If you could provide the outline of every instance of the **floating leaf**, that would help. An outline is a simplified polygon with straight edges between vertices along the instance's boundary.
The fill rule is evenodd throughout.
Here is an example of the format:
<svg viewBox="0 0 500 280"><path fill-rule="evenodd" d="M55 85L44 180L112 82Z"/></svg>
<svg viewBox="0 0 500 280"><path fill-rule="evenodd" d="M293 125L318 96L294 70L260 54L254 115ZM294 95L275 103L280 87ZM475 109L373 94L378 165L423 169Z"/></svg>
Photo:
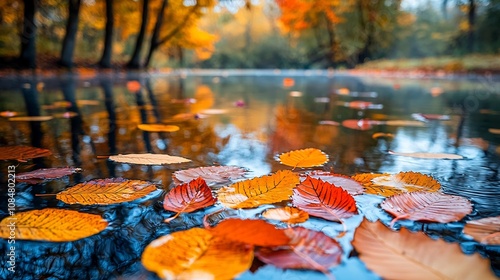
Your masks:
<svg viewBox="0 0 500 280"><path fill-rule="evenodd" d="M50 179L54 179L70 175L77 172L79 172L82 170L80 168L68 167L61 167L59 168L52 168L40 169L28 172L16 174L16 180L20 182L24 182L32 184L38 183L44 180Z"/></svg>
<svg viewBox="0 0 500 280"><path fill-rule="evenodd" d="M78 113L72 112L66 112L62 113L54 114L53 117L58 118L68 119L71 118L78 116Z"/></svg>
<svg viewBox="0 0 500 280"><path fill-rule="evenodd" d="M339 123L334 121L328 120L323 120L318 122L320 123L318 124L323 125L338 126L341 124Z"/></svg>
<svg viewBox="0 0 500 280"><path fill-rule="evenodd" d="M463 156L457 155L458 154L440 153L429 153L423 152L407 153L399 152L389 151L389 154L401 156L417 158L424 159L463 159Z"/></svg>
<svg viewBox="0 0 500 280"><path fill-rule="evenodd" d="M472 205L469 200L460 196L449 195L435 192L412 192L392 196L385 199L381 204L381 208L393 215L395 218L392 223L398 220L403 219L418 221L428 221L444 223L461 220L464 217L472 212Z"/></svg>
<svg viewBox="0 0 500 280"><path fill-rule="evenodd" d="M52 154L52 152L46 149L39 148L26 146L5 146L0 148L0 160L17 160L22 162L29 159L48 156Z"/></svg>
<svg viewBox="0 0 500 280"><path fill-rule="evenodd" d="M304 174L300 174L301 178L305 179L308 175L313 178L322 180L329 183L333 184L338 187L340 187L350 193L348 194L355 195L360 194L364 192L364 188L360 183L353 179L347 176L339 174L332 173L327 171L315 170Z"/></svg>
<svg viewBox="0 0 500 280"><path fill-rule="evenodd" d="M213 108L215 109L208 109L202 110L199 112L200 114L211 115L218 115L227 113L227 110L225 109L217 109Z"/></svg>
<svg viewBox="0 0 500 280"><path fill-rule="evenodd" d="M21 116L19 117L13 117L9 118L9 121L36 121L40 122L52 120L54 118L51 116Z"/></svg>
<svg viewBox="0 0 500 280"><path fill-rule="evenodd" d="M174 132L179 130L180 129L179 127L175 125L155 124L139 124L138 127L141 130L151 132Z"/></svg>
<svg viewBox="0 0 500 280"><path fill-rule="evenodd" d="M138 164L149 165L153 165L172 164L190 162L191 160L182 157L166 155L167 154L154 154L147 153L143 154L130 154L110 156L109 159L110 160L123 163Z"/></svg>
<svg viewBox="0 0 500 280"><path fill-rule="evenodd" d="M289 244L290 239L283 230L277 228L273 225L261 220L237 219L232 218L224 220L214 227L210 229L211 233L223 239L243 243L259 246L277 246Z"/></svg>
<svg viewBox="0 0 500 280"><path fill-rule="evenodd" d="M285 153L279 155L279 159L280 163L294 168L298 167L303 168L318 166L322 166L324 164L328 161L328 157L325 153L318 149L312 148L306 148L308 149L297 150Z"/></svg>
<svg viewBox="0 0 500 280"><path fill-rule="evenodd" d="M178 212L175 216L166 220L167 222L173 220L181 213L187 213L213 205L218 200L213 197L211 190L206 183L205 180L200 177L199 178L173 188L165 197L163 204L164 209L169 211Z"/></svg>
<svg viewBox="0 0 500 280"><path fill-rule="evenodd" d="M318 270L328 274L328 269L337 265L341 262L342 249L338 242L321 232L315 231L301 227L294 227L285 229L285 233L291 238L290 245L271 248L258 248L254 254L262 261L284 269L307 269Z"/></svg>
<svg viewBox="0 0 500 280"><path fill-rule="evenodd" d="M341 188L327 182L308 176L305 180L296 187L293 191L292 201L294 206L309 213L311 215L333 221L341 221L341 219L348 218L358 213L354 198L346 191Z"/></svg>
<svg viewBox="0 0 500 280"><path fill-rule="evenodd" d="M99 215L84 213L72 210L49 208L39 210L33 210L25 212L16 213L15 215L4 218L0 223L0 237L7 239L12 235L10 223L15 222L14 233L15 239L24 240L39 240L55 242L69 242L88 237L103 231L107 227L108 223Z"/></svg>
<svg viewBox="0 0 500 280"><path fill-rule="evenodd" d="M419 121L405 120L388 120L380 123L389 126L397 126L416 127L424 127L427 125L424 123Z"/></svg>
<svg viewBox="0 0 500 280"><path fill-rule="evenodd" d="M489 132L492 134L498 134L496 135L500 134L500 129L489 128L488 131Z"/></svg>
<svg viewBox="0 0 500 280"><path fill-rule="evenodd" d="M484 244L493 245L500 245L500 215L495 217L490 217L477 220L469 221L466 224L463 230L463 233L468 235L472 237L477 241Z"/></svg>
<svg viewBox="0 0 500 280"><path fill-rule="evenodd" d="M373 139L385 138L390 139L394 138L394 135L390 133L386 133L379 132L375 133L372 136Z"/></svg>
<svg viewBox="0 0 500 280"><path fill-rule="evenodd" d="M4 111L0 112L0 117L11 118L9 117L14 117L19 113L12 111Z"/></svg>
<svg viewBox="0 0 500 280"><path fill-rule="evenodd" d="M297 208L287 206L282 208L274 208L268 209L264 212L262 214L263 217L270 220L276 220L284 222L289 224L300 223L304 222L310 218L308 213Z"/></svg>
<svg viewBox="0 0 500 280"><path fill-rule="evenodd" d="M227 240L213 235L210 231L199 228L193 228L188 230L176 232L159 238L151 242L145 249L142 255L141 260L145 268L156 273L162 279L234 279L241 273L250 268L253 258L253 247L243 244Z"/></svg>
<svg viewBox="0 0 500 280"><path fill-rule="evenodd" d="M387 174L376 174L364 173L355 175L351 178L363 184L366 190L365 193L372 194L381 195L386 197L401 193L418 191L435 192L439 190L441 186L440 183L430 176L421 173L409 171L411 172L402 172L393 175Z"/></svg>
<svg viewBox="0 0 500 280"><path fill-rule="evenodd" d="M372 223L364 220L356 230L352 244L360 255L360 259L364 262L369 269L386 279L496 279L491 270L489 261L478 254L466 255L462 253L459 244L453 243L447 243L442 240L434 240L422 233L412 233L403 227L400 232L393 232L379 222Z"/></svg>
<svg viewBox="0 0 500 280"><path fill-rule="evenodd" d="M238 179L243 177L247 172L247 170L243 168L235 166L210 166L208 167L203 167L193 168L184 170L174 171L173 176L174 180L179 183L184 182L188 182L199 177L203 178L208 184L224 183L230 180Z"/></svg>
<svg viewBox="0 0 500 280"><path fill-rule="evenodd" d="M227 207L234 208L252 208L260 205L274 203L289 199L292 194L292 190L299 182L298 176L293 172L286 170L282 170L273 174L238 182L227 187L224 187L218 190L218 197L220 202Z"/></svg>
<svg viewBox="0 0 500 280"><path fill-rule="evenodd" d="M355 119L350 119L342 121L342 126L344 126L344 127L356 130L360 130L363 131L372 129L373 125L375 125L379 123L377 121L362 119L361 120Z"/></svg>
<svg viewBox="0 0 500 280"><path fill-rule="evenodd" d="M96 100L77 100L76 103L78 106L96 106L100 105L100 101Z"/></svg>
<svg viewBox="0 0 500 280"><path fill-rule="evenodd" d="M413 117L417 120L448 120L451 118L447 115L435 114L423 114L420 113L416 114L412 114L412 118Z"/></svg>
<svg viewBox="0 0 500 280"><path fill-rule="evenodd" d="M121 178L108 178L106 179L97 179L81 183L60 192L56 196L56 198L68 204L96 205L105 205L132 201L138 199L158 190L155 185L147 181L135 180L129 180Z"/></svg>

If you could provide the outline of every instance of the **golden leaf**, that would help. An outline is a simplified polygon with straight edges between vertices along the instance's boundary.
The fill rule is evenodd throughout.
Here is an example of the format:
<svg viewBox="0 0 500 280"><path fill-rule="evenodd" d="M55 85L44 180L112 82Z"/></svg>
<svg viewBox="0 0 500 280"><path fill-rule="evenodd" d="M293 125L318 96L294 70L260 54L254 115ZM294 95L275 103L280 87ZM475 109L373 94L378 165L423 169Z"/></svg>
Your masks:
<svg viewBox="0 0 500 280"><path fill-rule="evenodd" d="M281 208L273 208L269 209L262 213L262 216L268 219L272 220L276 220L291 224L304 222L309 219L309 214L306 212L294 207L287 207L289 206Z"/></svg>
<svg viewBox="0 0 500 280"><path fill-rule="evenodd" d="M280 162L285 165L293 167L293 168L298 167L308 167L321 166L328 161L328 156L319 149L311 148L306 148L308 149L297 150L281 154L279 157Z"/></svg>
<svg viewBox="0 0 500 280"><path fill-rule="evenodd" d="M218 190L218 197L220 202L227 207L234 208L252 208L260 205L274 203L289 199L292 194L292 190L299 182L299 178L297 174L287 170L282 170L273 174L238 182L227 187L224 187Z"/></svg>
<svg viewBox="0 0 500 280"><path fill-rule="evenodd" d="M440 188L440 183L430 176L421 173L409 171L411 172L402 172L393 175L387 174L376 174L364 173L355 175L351 178L363 184L366 190L365 193L372 194L381 195L386 197L402 193L419 191L434 192L438 191Z"/></svg>
<svg viewBox="0 0 500 280"><path fill-rule="evenodd" d="M180 129L179 127L175 125L155 124L139 124L138 127L141 130L149 132L174 132L179 130Z"/></svg>
<svg viewBox="0 0 500 280"><path fill-rule="evenodd" d="M14 230L16 239L25 240L41 240L55 242L66 242L73 241L91 236L100 232L106 228L108 224L101 216L93 214L83 213L72 210L49 208L39 210L33 210L25 212L16 213L15 215L4 218L0 223L0 237L6 239L11 236L12 227ZM15 226L11 227L11 221L15 221Z"/></svg>
<svg viewBox="0 0 500 280"><path fill-rule="evenodd" d="M110 160L123 163L138 164L151 165L155 165L170 164L190 162L191 160L182 157L166 155L167 154L152 154L147 153L143 154L130 154L110 156L109 159Z"/></svg>
<svg viewBox="0 0 500 280"><path fill-rule="evenodd" d="M477 220L469 221L466 224L463 230L464 233L474 238L475 240L484 244L495 245L500 245L500 215L495 217L490 217Z"/></svg>
<svg viewBox="0 0 500 280"><path fill-rule="evenodd" d="M120 178L110 178L108 179L98 179L78 184L66 190L59 192L56 196L56 198L68 204L72 204L93 205L97 204L102 205L112 204L131 201L145 196L157 190L156 186L149 182L137 180L128 180Z"/></svg>
<svg viewBox="0 0 500 280"><path fill-rule="evenodd" d="M360 259L365 263L367 267L385 279L496 279L491 270L489 261L481 257L478 253L471 255L464 255L458 243L448 243L442 240L434 240L422 233L413 233L403 227L400 232L393 232L379 222L372 223L364 220L356 230L352 244L360 255Z"/></svg>
<svg viewBox="0 0 500 280"><path fill-rule="evenodd" d="M176 232L159 238L150 243L145 249L142 255L142 263L145 268L156 273L161 279L233 279L249 268L253 260L253 246L235 242L214 236L210 231L199 228L193 228L188 230Z"/></svg>

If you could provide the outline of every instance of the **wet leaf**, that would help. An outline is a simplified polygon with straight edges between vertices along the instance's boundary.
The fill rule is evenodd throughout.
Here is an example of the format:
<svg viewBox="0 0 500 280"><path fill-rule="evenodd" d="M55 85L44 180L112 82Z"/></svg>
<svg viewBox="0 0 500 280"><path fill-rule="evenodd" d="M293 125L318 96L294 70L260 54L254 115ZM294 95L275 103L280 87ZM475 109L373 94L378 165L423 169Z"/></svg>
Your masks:
<svg viewBox="0 0 500 280"><path fill-rule="evenodd" d="M422 191L431 192L435 192L439 190L441 186L440 183L430 176L421 173L409 171L411 172L401 172L393 175L389 174L377 174L365 173L354 175L352 178L362 184L366 189L365 193L380 195L387 197L397 194L408 192Z"/></svg>
<svg viewBox="0 0 500 280"><path fill-rule="evenodd" d="M54 118L51 116L21 116L19 117L13 117L9 118L9 121L36 121L40 122L52 120Z"/></svg>
<svg viewBox="0 0 500 280"><path fill-rule="evenodd" d="M81 169L72 167L61 167L57 168L52 168L40 169L28 172L24 172L22 173L16 174L16 180L20 182L24 182L32 184L38 183L47 180L54 179L70 175L81 171Z"/></svg>
<svg viewBox="0 0 500 280"><path fill-rule="evenodd" d="M259 246L278 246L288 244L290 239L283 230L277 228L273 225L261 220L239 219L230 218L222 221L213 228L209 229L211 233L223 239L243 243Z"/></svg>
<svg viewBox="0 0 500 280"><path fill-rule="evenodd" d="M389 151L389 154L408 157L424 159L463 159L463 156L457 155L458 154L440 153L431 153L421 152L409 153L399 152Z"/></svg>
<svg viewBox="0 0 500 280"><path fill-rule="evenodd" d="M492 134L498 134L496 135L500 134L500 129L489 128L488 131L489 132Z"/></svg>
<svg viewBox="0 0 500 280"><path fill-rule="evenodd" d="M166 220L168 222L176 218L181 213L189 213L205 207L212 206L218 200L213 197L211 190L206 183L205 180L200 177L199 178L173 188L165 197L163 204L164 209L169 211L178 212L175 216Z"/></svg>
<svg viewBox="0 0 500 280"><path fill-rule="evenodd" d="M135 180L129 180L121 178L108 178L106 179L97 179L81 183L60 192L56 196L56 198L68 204L95 205L105 205L132 201L138 199L158 190L155 185L147 181Z"/></svg>
<svg viewBox="0 0 500 280"><path fill-rule="evenodd" d="M146 153L144 154L130 154L110 156L109 159L110 160L123 163L137 164L150 165L155 165L172 164L190 162L191 160L182 157L176 156L172 156L164 154L152 154Z"/></svg>
<svg viewBox="0 0 500 280"><path fill-rule="evenodd" d="M84 213L72 210L49 208L39 210L34 210L16 213L15 215L4 218L0 223L0 237L5 239L9 238L11 230L9 226L13 220L15 223L15 238L21 240L39 240L55 242L68 242L77 240L94 235L104 230L108 224L101 216L92 214Z"/></svg>
<svg viewBox="0 0 500 280"><path fill-rule="evenodd" d="M308 213L297 208L287 206L282 208L274 208L268 209L262 213L263 217L270 220L276 220L290 224L301 223L306 221L310 218Z"/></svg>
<svg viewBox="0 0 500 280"><path fill-rule="evenodd" d="M477 241L484 244L493 245L500 245L500 215L495 217L490 217L477 220L469 221L466 224L463 230L463 233L468 235L472 237Z"/></svg>
<svg viewBox="0 0 500 280"><path fill-rule="evenodd" d="M317 166L321 166L328 162L328 157L325 153L318 149L312 148L306 148L308 149L297 150L285 153L279 155L279 159L280 163L294 168L299 167L304 168Z"/></svg>
<svg viewBox="0 0 500 280"><path fill-rule="evenodd" d="M252 208L261 205L274 203L289 199L292 194L292 190L299 182L299 178L297 174L287 170L281 170L273 174L238 182L227 187L224 187L218 190L217 195L219 200L224 206L232 208Z"/></svg>
<svg viewBox="0 0 500 280"><path fill-rule="evenodd" d="M344 127L356 130L360 130L363 131L372 129L373 125L377 125L378 123L377 121L362 119L361 120L355 119L350 119L342 121L342 126L344 126Z"/></svg>
<svg viewBox="0 0 500 280"><path fill-rule="evenodd" d="M78 116L78 114L74 112L65 112L63 113L54 114L53 117L56 118L61 118L66 119L73 118L77 116Z"/></svg>
<svg viewBox="0 0 500 280"><path fill-rule="evenodd" d="M360 183L353 179L347 176L339 174L332 173L327 171L315 170L304 174L300 174L302 180L309 176L316 179L320 179L326 182L333 184L338 187L341 187L352 195L362 194L364 191L364 187Z"/></svg>
<svg viewBox="0 0 500 280"><path fill-rule="evenodd" d="M394 135L390 133L386 133L378 132L376 134L375 132L372 136L373 139L377 139L382 138L390 139L394 138Z"/></svg>
<svg viewBox="0 0 500 280"><path fill-rule="evenodd" d="M389 126L396 126L415 127L424 127L427 125L424 123L419 121L405 120L388 120L380 123Z"/></svg>
<svg viewBox="0 0 500 280"><path fill-rule="evenodd" d="M156 273L162 279L232 279L237 277L241 273L250 268L253 258L253 247L243 244L227 240L213 235L210 231L199 228L193 228L188 230L176 232L159 238L151 242L145 249L141 258L142 263L145 268Z"/></svg>
<svg viewBox="0 0 500 280"><path fill-rule="evenodd" d="M400 232L393 232L379 222L372 223L364 220L356 230L352 244L360 255L360 259L364 262L369 269L386 279L496 279L491 270L489 261L478 254L466 255L462 253L459 244L453 243L447 243L442 240L434 240L420 232L412 233L403 227Z"/></svg>
<svg viewBox="0 0 500 280"><path fill-rule="evenodd" d="M358 213L354 198L346 191L341 188L327 182L308 176L305 180L296 187L293 191L292 201L294 206L309 213L310 215L323 218L332 221L341 221L341 219L348 218Z"/></svg>
<svg viewBox="0 0 500 280"><path fill-rule="evenodd" d="M247 171L246 169L240 167L234 166L210 166L208 167L201 167L175 171L173 175L174 180L179 183L184 182L188 182L199 177L203 178L208 184L212 184L223 183L232 180L243 178Z"/></svg>
<svg viewBox="0 0 500 280"><path fill-rule="evenodd" d="M149 132L174 132L179 130L180 129L179 127L175 125L155 124L139 124L138 127L141 130Z"/></svg>
<svg viewBox="0 0 500 280"><path fill-rule="evenodd" d="M392 196L385 199L381 204L381 208L393 215L396 218L391 222L393 223L398 220L405 219L416 221L428 221L444 223L461 220L464 217L472 212L472 205L469 200L460 196L449 195L435 192L412 192Z"/></svg>
<svg viewBox="0 0 500 280"><path fill-rule="evenodd" d="M52 155L52 152L46 149L39 148L27 146L5 146L0 148L0 160L17 160L22 162L33 158L44 157Z"/></svg>
<svg viewBox="0 0 500 280"><path fill-rule="evenodd" d="M301 227L293 227L285 229L285 233L289 236L291 240L289 245L269 248L263 247L256 250L255 255L263 262L285 269L305 269L318 270L328 274L328 269L337 265L341 262L342 249L338 242L321 232L315 231Z"/></svg>

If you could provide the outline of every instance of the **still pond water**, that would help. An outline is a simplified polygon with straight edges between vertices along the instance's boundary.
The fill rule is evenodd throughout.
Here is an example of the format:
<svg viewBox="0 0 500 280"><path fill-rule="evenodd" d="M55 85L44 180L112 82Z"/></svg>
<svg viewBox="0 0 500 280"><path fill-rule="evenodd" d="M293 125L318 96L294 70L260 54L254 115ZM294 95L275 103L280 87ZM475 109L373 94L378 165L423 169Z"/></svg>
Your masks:
<svg viewBox="0 0 500 280"><path fill-rule="evenodd" d="M329 161L322 169L348 175L365 172L388 173L415 171L431 175L440 182L445 193L468 197L474 204L474 210L465 220L500 215L500 185L499 180L500 158L500 85L499 80L481 76L473 79L393 78L353 76L325 71L210 71L204 72L189 71L167 74L87 74L44 78L10 77L0 78L0 111L15 111L20 116L55 116L52 120L41 122L13 122L4 117L0 118L0 146L23 145L47 148L53 152L52 156L19 164L15 172L24 172L41 168L71 166L81 167L84 171L64 179L33 185L17 184L16 196L17 212L48 207L67 208L103 215L111 224L103 233L79 241L62 243L17 241L16 274L7 271L5 253L1 257L0 279L157 279L156 275L144 269L139 259L146 245L159 236L201 225L202 218L211 208L182 216L169 224L162 221L173 213L163 210L160 196L136 202L107 206L69 206L53 198L35 194L53 194L81 182L96 178L120 177L153 181L166 191L173 186L171 174L176 170L210 165L232 165L247 168L250 172L247 177L257 177L288 168L274 159L277 154L303 148L317 148L329 155ZM496 274L500 276L500 249L496 246L484 246L461 234L464 222L444 224L401 221L400 225L451 241L460 243L466 253L479 252L490 259ZM109 162L105 157L109 155L146 152L181 156L193 160L188 164L149 167ZM340 241L346 253L341 265L332 270L337 279L378 279L377 275L367 270L358 258L349 255L351 232ZM277 269L271 266L262 266L255 272L242 274L240 279L324 279L324 275L315 272ZM409 152L453 153L463 156L462 160L416 159L391 154L387 151ZM139 123L167 123L180 126L177 132L148 133L136 128ZM337 231L340 225L313 218L304 225L328 233ZM2 162L2 183L0 218L7 216L7 198L5 188L7 166L13 162ZM391 217L375 206L381 201L373 198L373 208L364 211L388 223ZM361 220L360 215L345 222L353 230ZM241 212L242 217L256 217L262 210ZM420 114L443 115L441 120L427 120ZM376 132L393 134L391 138L373 138ZM6 252L8 243L0 239L0 252Z"/></svg>

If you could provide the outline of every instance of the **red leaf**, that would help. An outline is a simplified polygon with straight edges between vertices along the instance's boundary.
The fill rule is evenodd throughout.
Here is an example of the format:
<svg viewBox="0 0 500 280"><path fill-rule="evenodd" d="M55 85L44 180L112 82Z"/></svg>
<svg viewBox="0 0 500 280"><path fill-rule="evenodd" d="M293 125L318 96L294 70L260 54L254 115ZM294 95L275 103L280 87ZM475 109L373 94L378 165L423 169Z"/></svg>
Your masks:
<svg viewBox="0 0 500 280"><path fill-rule="evenodd" d="M290 239L283 230L278 229L273 225L261 220L228 219L221 222L215 227L210 229L213 234L234 241L259 246L279 246L289 244Z"/></svg>
<svg viewBox="0 0 500 280"><path fill-rule="evenodd" d="M327 273L329 268L337 265L341 262L342 249L338 242L321 232L311 230L301 227L294 227L285 229L285 233L291 238L290 245L271 248L258 248L254 254L262 261L284 269L309 269L318 270Z"/></svg>
<svg viewBox="0 0 500 280"><path fill-rule="evenodd" d="M20 173L16 175L16 180L20 182L25 182L31 184L35 184L43 181L49 179L54 179L62 177L73 174L82 170L80 168L68 167L61 167L59 168L52 168L40 169L28 172Z"/></svg>
<svg viewBox="0 0 500 280"><path fill-rule="evenodd" d="M292 199L294 206L309 213L311 215L333 221L341 221L342 218L348 218L358 213L354 198L346 191L341 188L327 182L307 176L307 178L294 189Z"/></svg>
<svg viewBox="0 0 500 280"><path fill-rule="evenodd" d="M29 159L48 156L52 154L50 150L33 147L25 146L6 146L4 147L0 147L0 160L17 160L21 162L24 162Z"/></svg>
<svg viewBox="0 0 500 280"><path fill-rule="evenodd" d="M177 212L178 213L174 216L164 221L168 222L174 219L181 213L188 213L206 207L213 205L217 200L212 194L211 190L202 178L198 178L188 183L180 185L172 189L165 197L163 205L165 210Z"/></svg>
<svg viewBox="0 0 500 280"><path fill-rule="evenodd" d="M315 170L304 174L300 174L301 179L305 177L309 176L316 179L320 179L326 182L330 183L347 191L349 194L354 195L360 194L364 192L364 187L360 183L353 179L347 176L339 174L332 173L327 171Z"/></svg>

